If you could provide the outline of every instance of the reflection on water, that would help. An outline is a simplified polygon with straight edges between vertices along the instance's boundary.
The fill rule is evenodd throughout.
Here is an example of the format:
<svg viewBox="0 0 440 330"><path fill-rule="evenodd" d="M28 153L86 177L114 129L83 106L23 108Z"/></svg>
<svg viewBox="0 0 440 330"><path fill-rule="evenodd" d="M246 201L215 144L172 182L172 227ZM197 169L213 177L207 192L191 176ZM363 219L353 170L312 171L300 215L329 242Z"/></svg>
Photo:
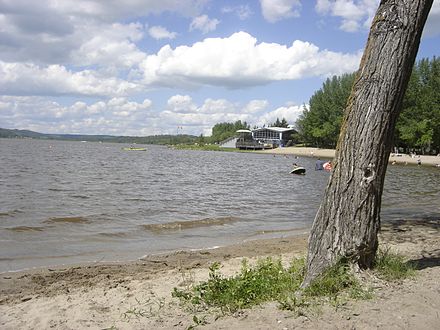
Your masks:
<svg viewBox="0 0 440 330"><path fill-rule="evenodd" d="M325 171L314 171L314 159L243 153L230 153L175 150L157 146L149 146L147 152L123 151L120 144L62 142L58 141L10 140L0 139L0 152L2 156L0 169L0 271L13 270L27 267L100 260L134 259L146 254L178 249L207 247L228 244L246 239L287 235L296 230L310 227L318 207L328 176ZM440 170L433 168L406 166L390 166L386 179L382 209L382 220L440 217ZM295 176L288 173L293 162L299 163L307 169L307 176Z"/></svg>

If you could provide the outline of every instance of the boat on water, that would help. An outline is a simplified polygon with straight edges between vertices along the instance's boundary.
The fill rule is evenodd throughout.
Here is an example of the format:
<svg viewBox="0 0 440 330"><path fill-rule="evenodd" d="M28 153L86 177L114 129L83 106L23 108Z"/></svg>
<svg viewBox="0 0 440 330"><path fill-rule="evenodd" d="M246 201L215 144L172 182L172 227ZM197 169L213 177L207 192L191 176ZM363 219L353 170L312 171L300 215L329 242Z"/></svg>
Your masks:
<svg viewBox="0 0 440 330"><path fill-rule="evenodd" d="M146 148L138 147L126 147L122 148L122 150L129 151L144 151L148 150Z"/></svg>
<svg viewBox="0 0 440 330"><path fill-rule="evenodd" d="M293 169L289 172L292 174L305 175L306 169L304 167L296 165L295 165L291 168Z"/></svg>

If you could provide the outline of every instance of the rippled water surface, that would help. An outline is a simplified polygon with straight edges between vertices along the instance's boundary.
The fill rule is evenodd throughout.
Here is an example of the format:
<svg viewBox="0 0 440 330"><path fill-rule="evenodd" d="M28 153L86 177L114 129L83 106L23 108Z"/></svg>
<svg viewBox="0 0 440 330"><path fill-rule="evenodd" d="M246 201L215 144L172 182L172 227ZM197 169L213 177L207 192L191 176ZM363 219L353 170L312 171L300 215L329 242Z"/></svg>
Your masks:
<svg viewBox="0 0 440 330"><path fill-rule="evenodd" d="M91 261L107 261L135 259L147 254L176 250L218 246L249 239L287 235L309 228L316 213L329 173L314 170L314 160L307 158L296 160L291 156L287 157L247 153L209 152L175 150L157 146L147 146L147 151L124 151L120 144L0 139L0 271ZM390 166L387 174L382 209L382 220L440 217L440 171L434 168L407 166ZM307 168L307 176L296 176L288 173L294 160Z"/></svg>

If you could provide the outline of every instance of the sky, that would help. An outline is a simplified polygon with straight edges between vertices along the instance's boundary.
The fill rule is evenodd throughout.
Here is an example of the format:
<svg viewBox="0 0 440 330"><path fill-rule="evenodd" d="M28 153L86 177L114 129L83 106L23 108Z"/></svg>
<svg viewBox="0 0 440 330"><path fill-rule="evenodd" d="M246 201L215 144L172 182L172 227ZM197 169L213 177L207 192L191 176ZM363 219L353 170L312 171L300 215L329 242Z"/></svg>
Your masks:
<svg viewBox="0 0 440 330"><path fill-rule="evenodd" d="M378 6L379 0L80 0L0 0L0 127L32 130L46 133L99 134L142 136L165 134L188 134L209 136L214 125L221 122L246 121L251 127L268 125L283 117L292 125L327 77L357 71L372 19ZM418 59L440 56L440 0L434 0L419 49Z"/></svg>

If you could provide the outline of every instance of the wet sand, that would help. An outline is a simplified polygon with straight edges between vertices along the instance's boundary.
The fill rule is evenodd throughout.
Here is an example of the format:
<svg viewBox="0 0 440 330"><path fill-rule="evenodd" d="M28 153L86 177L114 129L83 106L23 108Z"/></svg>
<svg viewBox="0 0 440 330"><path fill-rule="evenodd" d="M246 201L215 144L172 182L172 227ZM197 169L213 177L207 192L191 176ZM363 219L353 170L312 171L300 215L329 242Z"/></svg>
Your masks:
<svg viewBox="0 0 440 330"><path fill-rule="evenodd" d="M310 329L392 329L435 329L440 322L440 219L426 219L418 221L397 221L384 224L380 235L381 245L402 253L418 264L417 277L396 283L374 282L375 296L372 300L353 302L336 309L330 305L324 307L319 315L309 314L297 317L291 312L280 310L274 302L232 315L218 318L215 313L201 314L183 310L170 294L174 287L183 287L189 283L207 279L209 265L216 261L222 262L222 274L231 275L238 271L243 258L253 261L264 256L280 257L287 262L295 257L304 255L306 250L307 233L282 238L252 241L210 250L186 251L148 256L138 262L105 264L97 263L64 268L46 269L0 274L0 329L7 329L110 329L185 329L192 325L194 314L208 322L201 329L291 329L295 328Z"/></svg>
<svg viewBox="0 0 440 330"><path fill-rule="evenodd" d="M261 151L255 151L261 153L267 153L277 155L294 155L302 157L313 157L326 159L330 159L334 158L335 154L335 149L325 149L305 147L282 147L284 148L269 149ZM391 153L389 160L390 163L396 162L394 163L402 165L409 164L417 164L419 158L422 165L431 166L435 166L439 164L440 169L440 156L429 156L423 155L412 157L406 154L397 154Z"/></svg>

